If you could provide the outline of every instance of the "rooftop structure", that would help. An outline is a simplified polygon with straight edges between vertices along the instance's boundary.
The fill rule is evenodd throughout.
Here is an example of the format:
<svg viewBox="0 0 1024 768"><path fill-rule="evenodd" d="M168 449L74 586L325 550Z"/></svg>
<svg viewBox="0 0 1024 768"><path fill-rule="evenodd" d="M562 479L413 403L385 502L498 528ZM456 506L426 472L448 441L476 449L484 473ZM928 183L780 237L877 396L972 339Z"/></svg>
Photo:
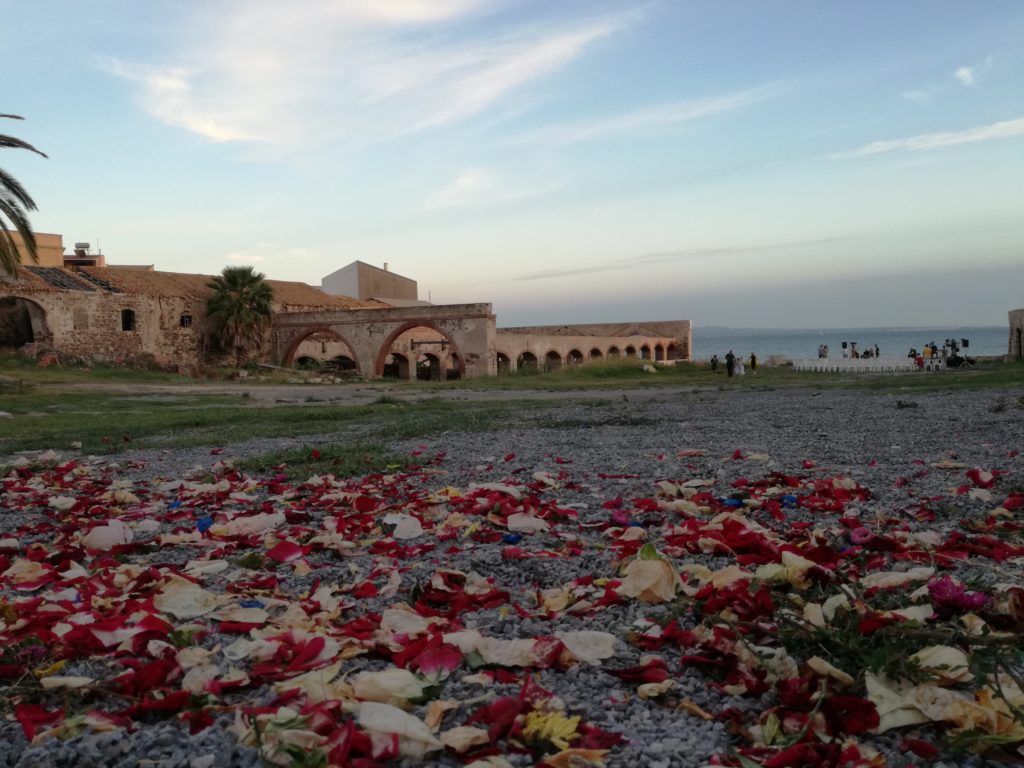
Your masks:
<svg viewBox="0 0 1024 768"><path fill-rule="evenodd" d="M385 263L382 269L357 260L322 278L322 290L328 294L350 296L364 301L373 299L395 306L414 306L427 304L419 301L417 281L389 271Z"/></svg>

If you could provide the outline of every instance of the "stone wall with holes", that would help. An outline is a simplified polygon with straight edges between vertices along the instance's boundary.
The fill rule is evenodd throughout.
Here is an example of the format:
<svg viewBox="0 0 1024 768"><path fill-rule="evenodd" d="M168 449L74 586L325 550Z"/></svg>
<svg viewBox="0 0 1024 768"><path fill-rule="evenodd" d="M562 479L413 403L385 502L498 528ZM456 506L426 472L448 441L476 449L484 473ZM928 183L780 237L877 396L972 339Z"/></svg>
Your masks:
<svg viewBox="0 0 1024 768"><path fill-rule="evenodd" d="M667 321L639 321L615 323L604 323L498 328L498 337L509 347L515 347L514 336L530 337L534 346L547 344L554 349L564 346L564 340L573 339L574 346L588 345L596 349L616 347L622 349L630 344L636 345L636 339L643 339L637 350L644 343L660 343L666 349L671 345L672 353L665 356L665 362L691 360L692 340L692 323L688 320L671 320Z"/></svg>
<svg viewBox="0 0 1024 768"><path fill-rule="evenodd" d="M472 378L496 374L495 341L495 318L488 303L458 305L436 305L396 308L279 313L275 315L272 332L272 358L281 365L291 365L302 349L309 349L307 339L329 337L349 350L348 354L356 363L360 374L367 378L381 378L393 352L403 355L412 367L421 353L437 354L445 365L457 365L460 375Z"/></svg>
<svg viewBox="0 0 1024 768"><path fill-rule="evenodd" d="M660 363L673 363L682 358L679 347L679 342L675 337L634 335L627 336L569 335L556 335L523 332L530 329L517 329L516 333L501 329L496 334L497 365L500 371L512 371L529 368L548 370L600 360L632 357Z"/></svg>
<svg viewBox="0 0 1024 768"><path fill-rule="evenodd" d="M129 361L144 356L152 356L158 364L188 366L200 363L204 349L202 328L205 315L203 302L189 299L94 292L58 291L4 292L3 299L27 306L32 322L32 341L21 348L23 352L37 356L54 353L100 362Z"/></svg>

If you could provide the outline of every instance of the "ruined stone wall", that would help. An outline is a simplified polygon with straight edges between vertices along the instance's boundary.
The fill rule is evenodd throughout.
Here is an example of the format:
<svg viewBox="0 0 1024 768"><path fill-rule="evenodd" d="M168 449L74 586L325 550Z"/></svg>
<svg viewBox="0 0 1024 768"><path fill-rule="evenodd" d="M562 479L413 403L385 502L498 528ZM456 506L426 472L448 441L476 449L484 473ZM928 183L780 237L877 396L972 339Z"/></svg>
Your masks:
<svg viewBox="0 0 1024 768"><path fill-rule="evenodd" d="M368 378L380 376L392 346L403 334L411 330L416 331L406 336L410 343L399 352L414 361L412 341L427 338L446 337L451 343L448 354L457 353L465 376L471 378L496 374L495 349L495 323L490 304L476 304L354 310L281 313L275 316L272 331L274 360L284 365L292 364L299 346L313 334L329 333L344 341L352 351L361 373Z"/></svg>
<svg viewBox="0 0 1024 768"><path fill-rule="evenodd" d="M549 355L554 355L559 364L572 364L573 357L577 355L580 362L618 358L633 357L645 359L655 362L672 362L682 359L679 344L675 337L652 336L608 336L507 333L500 329L496 335L496 352L508 359L508 370L517 370L519 358L524 355L532 355L541 367L550 360Z"/></svg>
<svg viewBox="0 0 1024 768"><path fill-rule="evenodd" d="M677 349L677 360L687 360L691 359L692 341L692 323L688 320L674 320L670 321L638 321L611 323L573 324L498 328L498 334L528 335L535 338L544 337L601 337L605 339L637 337L674 339Z"/></svg>
<svg viewBox="0 0 1024 768"><path fill-rule="evenodd" d="M16 292L8 295L38 305L44 328L35 328L35 339L31 351L38 353L55 352L97 361L123 361L151 354L159 363L186 365L200 363L203 346L202 322L205 312L201 302L186 299L77 291ZM131 327L125 330L124 310L134 313ZM182 315L191 319L182 325Z"/></svg>

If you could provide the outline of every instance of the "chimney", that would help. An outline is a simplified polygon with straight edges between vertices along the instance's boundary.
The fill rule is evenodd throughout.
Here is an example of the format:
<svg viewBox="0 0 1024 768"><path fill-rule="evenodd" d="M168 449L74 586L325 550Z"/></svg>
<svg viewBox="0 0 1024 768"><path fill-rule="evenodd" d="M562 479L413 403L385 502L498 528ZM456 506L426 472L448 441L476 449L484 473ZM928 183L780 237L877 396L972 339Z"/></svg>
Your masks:
<svg viewBox="0 0 1024 768"><path fill-rule="evenodd" d="M383 269L386 273L388 270L388 266L389 266L387 262L383 263Z"/></svg>

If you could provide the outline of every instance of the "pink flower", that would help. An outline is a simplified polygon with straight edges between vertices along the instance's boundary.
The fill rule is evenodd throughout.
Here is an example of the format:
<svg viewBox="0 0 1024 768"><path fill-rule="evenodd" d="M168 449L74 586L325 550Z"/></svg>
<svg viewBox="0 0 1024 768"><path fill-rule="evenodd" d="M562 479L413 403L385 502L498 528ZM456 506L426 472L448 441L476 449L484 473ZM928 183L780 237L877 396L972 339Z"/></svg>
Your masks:
<svg viewBox="0 0 1024 768"><path fill-rule="evenodd" d="M862 545L871 541L874 537L874 533L867 528L859 525L848 532L848 537L851 542L856 545Z"/></svg>
<svg viewBox="0 0 1024 768"><path fill-rule="evenodd" d="M943 578L928 585L928 591L933 602L942 607L969 610L976 610L985 607L990 601L989 596L979 592L968 592L962 584L955 582L950 576L944 576Z"/></svg>

